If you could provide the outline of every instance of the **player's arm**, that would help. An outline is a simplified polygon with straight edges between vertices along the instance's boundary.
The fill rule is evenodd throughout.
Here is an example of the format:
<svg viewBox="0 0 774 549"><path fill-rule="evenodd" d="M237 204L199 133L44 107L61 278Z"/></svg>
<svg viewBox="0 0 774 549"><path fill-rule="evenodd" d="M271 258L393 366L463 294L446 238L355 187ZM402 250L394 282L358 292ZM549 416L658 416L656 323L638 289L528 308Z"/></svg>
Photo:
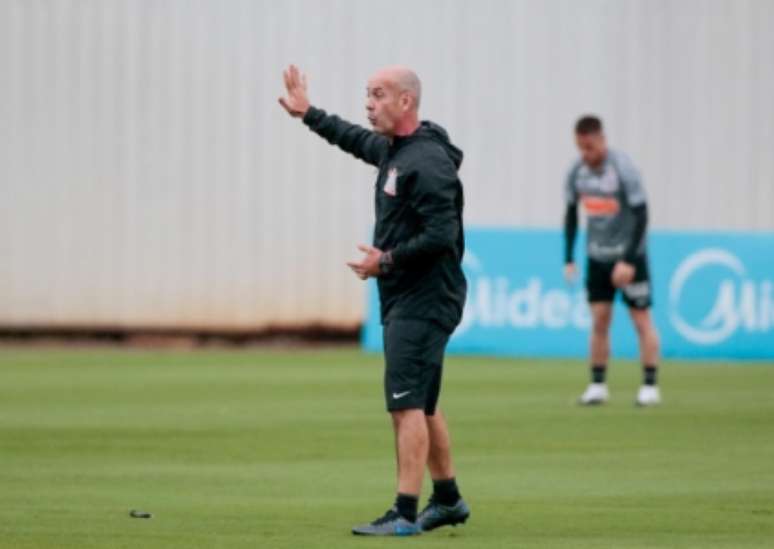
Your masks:
<svg viewBox="0 0 774 549"><path fill-rule="evenodd" d="M283 73L287 96L279 99L280 103L291 116L302 119L305 125L332 144L370 164L378 166L385 155L389 146L387 138L357 125L348 122L335 115L329 115L323 110L311 106L308 97L306 76L300 73L297 67L292 65Z"/></svg>
<svg viewBox="0 0 774 549"><path fill-rule="evenodd" d="M574 264L574 249L578 228L578 207L577 203L568 203L566 207L564 218L564 259L565 265Z"/></svg>
<svg viewBox="0 0 774 549"><path fill-rule="evenodd" d="M461 228L459 214L460 186L455 168L450 160L432 162L425 161L415 172L405 175L414 181L409 180L406 186L409 190L408 202L418 215L421 231L410 239L399 244L382 258L382 263L400 269L408 267L418 261L424 262L448 252L454 252Z"/></svg>
<svg viewBox="0 0 774 549"><path fill-rule="evenodd" d="M624 196L634 218L634 226L630 240L627 244L623 258L626 263L633 265L639 252L646 230L648 222L648 213L646 196L640 173L626 156L620 160L619 168Z"/></svg>
<svg viewBox="0 0 774 549"><path fill-rule="evenodd" d="M570 170L565 183L565 198L566 206L564 216L564 271L565 279L569 282L574 282L576 275L576 270L574 258L574 250L578 229L578 199L574 181L577 170L577 165Z"/></svg>
<svg viewBox="0 0 774 549"><path fill-rule="evenodd" d="M634 217L634 225L632 237L625 250L623 260L630 264L634 264L643 239L644 239L646 230L648 223L648 214L647 203L631 207L631 211Z"/></svg>
<svg viewBox="0 0 774 549"><path fill-rule="evenodd" d="M631 239L627 244L622 259L616 263L612 275L612 282L617 287L624 287L631 283L634 279L636 271L635 263L640 247L642 241L645 235L648 219L647 205L643 203L631 207L631 211L634 217L634 227L632 233Z"/></svg>
<svg viewBox="0 0 774 549"><path fill-rule="evenodd" d="M638 171L627 157L623 157L619 161L618 167L620 175L624 196L634 218L634 225L630 240L626 245L622 259L616 265L612 274L613 284L618 287L623 287L631 283L635 275L635 262L645 235L648 222L648 212L645 191Z"/></svg>

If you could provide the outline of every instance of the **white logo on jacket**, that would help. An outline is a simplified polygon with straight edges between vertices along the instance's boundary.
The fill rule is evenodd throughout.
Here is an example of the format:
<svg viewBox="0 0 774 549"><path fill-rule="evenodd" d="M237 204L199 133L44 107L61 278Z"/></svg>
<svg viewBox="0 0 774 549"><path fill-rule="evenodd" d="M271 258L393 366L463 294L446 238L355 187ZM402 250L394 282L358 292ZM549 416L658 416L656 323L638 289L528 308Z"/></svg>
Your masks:
<svg viewBox="0 0 774 549"><path fill-rule="evenodd" d="M383 189L385 193L393 197L397 195L397 182L398 172L396 168L391 168L388 172L388 176Z"/></svg>

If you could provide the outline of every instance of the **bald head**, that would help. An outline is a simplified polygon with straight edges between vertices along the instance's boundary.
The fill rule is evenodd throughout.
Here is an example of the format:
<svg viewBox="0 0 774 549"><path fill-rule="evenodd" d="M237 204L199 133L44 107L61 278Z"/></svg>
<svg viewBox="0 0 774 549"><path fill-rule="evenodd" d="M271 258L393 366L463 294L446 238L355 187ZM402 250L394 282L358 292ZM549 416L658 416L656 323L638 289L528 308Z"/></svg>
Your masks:
<svg viewBox="0 0 774 549"><path fill-rule="evenodd" d="M389 66L379 70L368 80L368 100L367 105L368 117L375 130L386 135L406 135L414 131L417 125L418 111L421 99L421 82L414 71L404 66Z"/></svg>
<svg viewBox="0 0 774 549"><path fill-rule="evenodd" d="M408 67L397 65L382 68L373 75L369 80L369 84L373 82L380 82L393 87L399 93L405 93L412 97L416 109L418 110L421 99L421 81L415 72Z"/></svg>

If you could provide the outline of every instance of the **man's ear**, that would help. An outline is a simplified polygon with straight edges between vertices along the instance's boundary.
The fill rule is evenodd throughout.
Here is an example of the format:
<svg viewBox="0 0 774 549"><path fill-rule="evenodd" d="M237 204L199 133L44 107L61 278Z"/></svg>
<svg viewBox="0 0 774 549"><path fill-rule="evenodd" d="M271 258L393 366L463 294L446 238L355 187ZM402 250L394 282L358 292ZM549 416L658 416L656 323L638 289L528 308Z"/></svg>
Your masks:
<svg viewBox="0 0 774 549"><path fill-rule="evenodd" d="M406 112L410 110L412 106L413 99L410 94L406 92L402 92L400 96L400 102L402 110Z"/></svg>

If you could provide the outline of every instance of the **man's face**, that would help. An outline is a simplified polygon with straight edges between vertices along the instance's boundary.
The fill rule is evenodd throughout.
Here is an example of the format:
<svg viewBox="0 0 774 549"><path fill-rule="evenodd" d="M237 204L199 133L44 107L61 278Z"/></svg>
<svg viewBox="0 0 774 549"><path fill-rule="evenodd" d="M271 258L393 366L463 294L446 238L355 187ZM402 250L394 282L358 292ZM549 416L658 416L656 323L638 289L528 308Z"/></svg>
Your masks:
<svg viewBox="0 0 774 549"><path fill-rule="evenodd" d="M368 119L375 132L388 136L393 136L398 122L403 118L410 107L411 99L406 92L400 92L397 85L383 74L377 74L368 81L366 109Z"/></svg>
<svg viewBox="0 0 774 549"><path fill-rule="evenodd" d="M584 162L591 167L597 167L604 161L607 151L606 140L604 134L600 133L592 133L590 134L576 134L576 143Z"/></svg>

